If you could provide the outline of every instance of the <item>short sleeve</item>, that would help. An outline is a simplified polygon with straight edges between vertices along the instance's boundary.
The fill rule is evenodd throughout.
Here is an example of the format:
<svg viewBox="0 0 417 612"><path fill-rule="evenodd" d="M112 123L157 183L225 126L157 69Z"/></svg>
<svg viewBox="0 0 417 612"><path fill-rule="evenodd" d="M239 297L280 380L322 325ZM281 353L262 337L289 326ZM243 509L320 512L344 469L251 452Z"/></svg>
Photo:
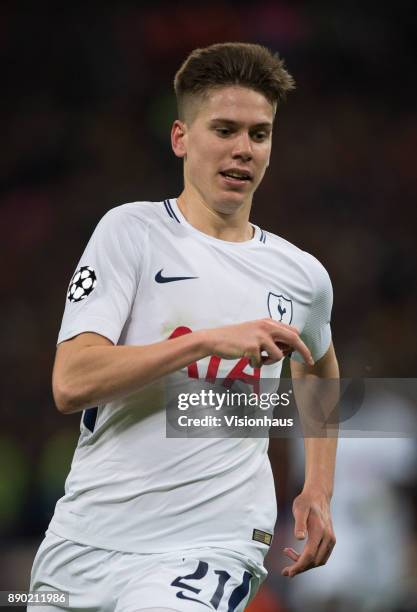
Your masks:
<svg viewBox="0 0 417 612"><path fill-rule="evenodd" d="M129 213L123 205L109 211L99 222L86 247L68 287L64 314L58 338L58 343L84 332L95 332L108 338L113 344L117 343L136 296L141 272L141 255L143 250L144 230L143 224Z"/></svg>
<svg viewBox="0 0 417 612"><path fill-rule="evenodd" d="M333 300L333 291L330 278L324 267L316 260L314 260L316 264L314 272L314 292L312 297L312 301L305 325L300 335L304 342L311 351L314 361L318 361L327 351L331 342L331 315ZM304 360L298 352L294 352L291 358L304 364Z"/></svg>

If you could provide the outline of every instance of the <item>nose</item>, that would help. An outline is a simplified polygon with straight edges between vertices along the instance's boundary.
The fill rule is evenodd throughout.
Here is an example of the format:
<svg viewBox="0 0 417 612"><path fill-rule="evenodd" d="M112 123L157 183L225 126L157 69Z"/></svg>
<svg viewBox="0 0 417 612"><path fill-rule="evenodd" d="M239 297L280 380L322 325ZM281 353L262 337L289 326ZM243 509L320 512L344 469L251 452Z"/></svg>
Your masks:
<svg viewBox="0 0 417 612"><path fill-rule="evenodd" d="M251 141L248 133L242 132L237 138L235 141L234 146L232 153L233 159L240 159L246 162L252 160L252 150Z"/></svg>

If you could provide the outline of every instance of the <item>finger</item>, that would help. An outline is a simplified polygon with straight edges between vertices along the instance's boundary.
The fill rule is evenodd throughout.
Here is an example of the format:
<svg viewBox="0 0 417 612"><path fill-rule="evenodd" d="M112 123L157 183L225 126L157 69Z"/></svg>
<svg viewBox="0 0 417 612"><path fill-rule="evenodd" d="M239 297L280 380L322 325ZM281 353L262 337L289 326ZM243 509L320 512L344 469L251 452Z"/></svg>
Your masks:
<svg viewBox="0 0 417 612"><path fill-rule="evenodd" d="M301 339L298 334L293 331L283 327L275 330L272 334L275 343L279 342L283 342L290 346L301 354L305 362L309 365L313 365L314 361L310 351L303 341Z"/></svg>
<svg viewBox="0 0 417 612"><path fill-rule="evenodd" d="M263 319L269 323L271 323L276 328L280 329L281 328L285 328L289 330L290 331L292 331L298 335L299 335L299 330L294 326L289 325L283 322L282 323L274 320L275 319L269 318Z"/></svg>
<svg viewBox="0 0 417 612"><path fill-rule="evenodd" d="M295 341L292 345L293 349L299 352L301 355L306 365L311 366L315 365L314 364L314 360L311 353L309 349L303 341L297 335Z"/></svg>
<svg viewBox="0 0 417 612"><path fill-rule="evenodd" d="M300 338L298 329L292 326L269 319L273 332L274 340L282 340L293 349L299 351L307 365L314 365L314 361L308 348Z"/></svg>
<svg viewBox="0 0 417 612"><path fill-rule="evenodd" d="M321 521L317 519L314 515L309 512L310 507L307 507L307 512L303 506L299 507L295 502L293 509L293 513L296 520L296 525L295 530L297 530L297 526L304 524L305 516L307 513L308 529L308 539L305 547L298 559L294 564L284 568L283 575L292 577L314 567L320 546L324 537L324 527Z"/></svg>
<svg viewBox="0 0 417 612"><path fill-rule="evenodd" d="M297 562L300 556L299 553L292 548L287 547L283 549L284 554L292 560L292 561ZM289 576L290 570L291 572L292 565L283 568L282 572L281 570L281 575L285 576Z"/></svg>
<svg viewBox="0 0 417 612"><path fill-rule="evenodd" d="M314 542L310 541L306 546L296 562L293 564L284 568L283 575L293 577L298 574L308 570L315 566L315 560L317 552L320 542Z"/></svg>
<svg viewBox="0 0 417 612"><path fill-rule="evenodd" d="M297 575L313 568L314 566L314 560L310 559L311 558L307 558L303 561L299 560L291 565L284 568L281 573L284 577L285 576L292 578Z"/></svg>
<svg viewBox="0 0 417 612"><path fill-rule="evenodd" d="M323 538L316 555L315 564L317 566L325 564L329 558L333 550L335 543L331 538Z"/></svg>
<svg viewBox="0 0 417 612"><path fill-rule="evenodd" d="M276 346L283 352L284 356L286 356L291 353L292 353L293 350L292 347L287 344L283 342L275 342Z"/></svg>
<svg viewBox="0 0 417 612"><path fill-rule="evenodd" d="M327 562L333 551L334 545L335 544L331 544L328 548L326 553L323 559L323 563L321 564L325 565Z"/></svg>
<svg viewBox="0 0 417 612"><path fill-rule="evenodd" d="M307 532L307 522L310 510L310 507L302 508L294 506L293 511L295 522L294 533L295 537L299 540L305 539Z"/></svg>
<svg viewBox="0 0 417 612"><path fill-rule="evenodd" d="M296 550L290 547L287 547L283 549L284 554L292 560L296 562L299 559L300 555Z"/></svg>
<svg viewBox="0 0 417 612"><path fill-rule="evenodd" d="M249 361L250 364L252 368L259 368L261 367L263 363L261 355L261 351L259 349L257 350L253 349L245 352L244 355Z"/></svg>
<svg viewBox="0 0 417 612"><path fill-rule="evenodd" d="M284 355L282 350L273 342L266 339L262 344L262 350L266 352L268 356L262 357L264 365L269 365L277 362L283 359Z"/></svg>

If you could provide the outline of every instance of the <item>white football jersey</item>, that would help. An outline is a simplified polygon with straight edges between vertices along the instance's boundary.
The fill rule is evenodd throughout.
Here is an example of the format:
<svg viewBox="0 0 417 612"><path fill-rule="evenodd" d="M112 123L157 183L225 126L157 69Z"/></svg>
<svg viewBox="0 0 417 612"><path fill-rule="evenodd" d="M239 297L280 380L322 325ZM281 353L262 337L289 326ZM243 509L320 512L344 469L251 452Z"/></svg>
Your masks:
<svg viewBox="0 0 417 612"><path fill-rule="evenodd" d="M173 199L163 202L137 202L115 207L102 218L85 249L70 285L58 344L83 332L95 332L120 345L146 345L183 333L269 317L296 326L317 361L330 345L331 284L327 272L315 258L282 239L255 226L253 239L243 242L227 242L202 233L188 223ZM260 564L268 549L268 535L273 533L276 516L276 505L273 478L267 452L268 438L166 438L164 385L159 381L127 397L85 410L81 419L81 433L65 488L65 494L57 503L50 530L67 539L93 546L127 552L149 553L210 546L231 549ZM227 360L207 357L174 374L186 384L188 380L237 379L255 387L262 379L279 379L281 363L253 370L247 359Z"/></svg>

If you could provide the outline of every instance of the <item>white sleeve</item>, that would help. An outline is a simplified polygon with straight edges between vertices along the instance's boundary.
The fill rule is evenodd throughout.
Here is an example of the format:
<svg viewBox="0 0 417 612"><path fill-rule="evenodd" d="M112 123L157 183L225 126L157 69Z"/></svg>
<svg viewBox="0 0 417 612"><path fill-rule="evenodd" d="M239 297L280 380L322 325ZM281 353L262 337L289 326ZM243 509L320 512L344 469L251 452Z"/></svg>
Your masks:
<svg viewBox="0 0 417 612"><path fill-rule="evenodd" d="M120 206L111 210L101 219L87 245L69 285L63 319L58 338L58 343L84 332L94 332L104 336L116 345L130 312L137 293L141 269L141 258L144 229L142 224L126 210L125 206Z"/></svg>
<svg viewBox="0 0 417 612"><path fill-rule="evenodd" d="M324 267L315 260L317 264L314 276L315 282L315 288L309 313L305 324L300 336L310 350L315 361L319 360L327 351L331 342L331 328L330 324L333 299L333 291L330 278ZM297 361L304 363L302 356L298 352L294 352L291 357Z"/></svg>

